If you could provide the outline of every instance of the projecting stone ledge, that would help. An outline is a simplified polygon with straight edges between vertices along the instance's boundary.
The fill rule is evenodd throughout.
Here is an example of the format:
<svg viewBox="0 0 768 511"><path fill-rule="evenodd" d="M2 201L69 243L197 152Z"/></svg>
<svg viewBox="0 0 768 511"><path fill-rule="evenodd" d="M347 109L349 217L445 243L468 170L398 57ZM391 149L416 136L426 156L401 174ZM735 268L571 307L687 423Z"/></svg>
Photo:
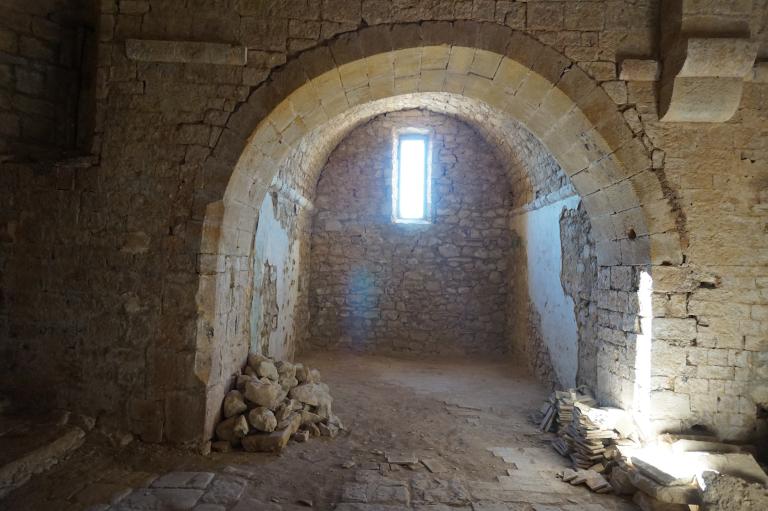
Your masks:
<svg viewBox="0 0 768 511"><path fill-rule="evenodd" d="M219 43L178 41L143 40L133 39L127 39L126 44L126 53L128 58L137 61L153 62L198 63L220 65L245 66L247 61L247 51L245 47Z"/></svg>
<svg viewBox="0 0 768 511"><path fill-rule="evenodd" d="M753 75L752 70L757 53L757 43L743 38L713 38L689 38L677 44L666 56L660 91L660 120L670 122L725 122L733 116L740 103L744 81Z"/></svg>

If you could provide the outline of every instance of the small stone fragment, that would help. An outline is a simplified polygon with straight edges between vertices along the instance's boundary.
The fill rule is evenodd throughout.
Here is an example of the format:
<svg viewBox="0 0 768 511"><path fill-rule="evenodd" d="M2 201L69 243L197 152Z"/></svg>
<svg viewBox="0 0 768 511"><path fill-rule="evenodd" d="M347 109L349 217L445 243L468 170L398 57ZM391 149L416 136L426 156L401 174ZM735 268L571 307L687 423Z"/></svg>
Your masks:
<svg viewBox="0 0 768 511"><path fill-rule="evenodd" d="M262 361L254 368L257 374L261 378L267 378L273 381L277 381L279 379L279 375L276 367L271 361L267 360L268 361Z"/></svg>
<svg viewBox="0 0 768 511"><path fill-rule="evenodd" d="M295 414L293 422L283 429L277 430L270 433L258 433L244 437L241 441L244 449L250 452L273 452L281 450L287 443L291 437L298 429L300 417Z"/></svg>
<svg viewBox="0 0 768 511"><path fill-rule="evenodd" d="M223 411L225 418L229 418L233 416L238 415L246 411L248 407L245 403L242 393L237 390L230 390L225 397L223 407Z"/></svg>
<svg viewBox="0 0 768 511"><path fill-rule="evenodd" d="M301 414L301 422L302 426L309 424L316 424L322 422L323 418L319 415L302 409Z"/></svg>
<svg viewBox="0 0 768 511"><path fill-rule="evenodd" d="M294 365L295 369L295 377L299 383L299 384L312 383L311 377L309 369L302 364L299 363Z"/></svg>
<svg viewBox="0 0 768 511"><path fill-rule="evenodd" d="M279 422L276 429L282 429L289 426L293 424L297 424L296 429L301 426L301 418L300 414L294 413L286 418Z"/></svg>
<svg viewBox="0 0 768 511"><path fill-rule="evenodd" d="M410 453L387 453L386 456L387 462L391 464L415 464L419 462L418 458L414 454Z"/></svg>
<svg viewBox="0 0 768 511"><path fill-rule="evenodd" d="M303 403L318 407L321 403L331 402L331 397L321 385L313 383L300 385L291 390L289 394L291 398L295 399Z"/></svg>
<svg viewBox="0 0 768 511"><path fill-rule="evenodd" d="M245 396L247 400L257 405L271 409L275 409L280 403L284 395L281 386L274 384L269 384L249 382L245 386Z"/></svg>
<svg viewBox="0 0 768 511"><path fill-rule="evenodd" d="M278 422L272 411L264 407L256 407L248 413L248 422L256 429L260 431L269 433L276 429Z"/></svg>
<svg viewBox="0 0 768 511"><path fill-rule="evenodd" d="M271 360L269 358L257 353L252 353L248 355L248 360L247 365L255 370L258 366L260 362L269 361Z"/></svg>
<svg viewBox="0 0 768 511"><path fill-rule="evenodd" d="M421 463L432 473L442 473L447 471L447 468L440 460L431 458L421 459Z"/></svg>
<svg viewBox="0 0 768 511"><path fill-rule="evenodd" d="M247 434L249 430L248 423L243 415L239 415L227 419L218 424L216 428L216 434L219 439L227 441L233 445L237 445L238 440Z"/></svg>
<svg viewBox="0 0 768 511"><path fill-rule="evenodd" d="M294 441L299 443L303 443L309 440L310 436L310 434L308 430L300 430L293 434L291 438Z"/></svg>
<svg viewBox="0 0 768 511"><path fill-rule="evenodd" d="M238 390L242 393L244 392L246 383L251 382L258 383L258 378L244 374L240 374L242 375L237 375L236 386Z"/></svg>
<svg viewBox="0 0 768 511"><path fill-rule="evenodd" d="M279 379L281 383L286 379L295 379L296 371L295 365L287 361L279 361L274 363L279 375Z"/></svg>
<svg viewBox="0 0 768 511"><path fill-rule="evenodd" d="M279 384L280 382L281 387L286 391L288 391L295 387L299 384L298 380L294 377L290 377L292 378L287 378L285 379L281 378Z"/></svg>
<svg viewBox="0 0 768 511"><path fill-rule="evenodd" d="M337 437L339 430L335 425L321 423L317 425L322 436L326 436L332 438Z"/></svg>
<svg viewBox="0 0 768 511"><path fill-rule="evenodd" d="M346 429L340 418L337 415L331 414L328 418L327 422L334 425L340 430L346 430Z"/></svg>
<svg viewBox="0 0 768 511"><path fill-rule="evenodd" d="M277 419L278 423L284 420L290 416L293 412L290 406L284 402L278 406L274 413L275 418Z"/></svg>

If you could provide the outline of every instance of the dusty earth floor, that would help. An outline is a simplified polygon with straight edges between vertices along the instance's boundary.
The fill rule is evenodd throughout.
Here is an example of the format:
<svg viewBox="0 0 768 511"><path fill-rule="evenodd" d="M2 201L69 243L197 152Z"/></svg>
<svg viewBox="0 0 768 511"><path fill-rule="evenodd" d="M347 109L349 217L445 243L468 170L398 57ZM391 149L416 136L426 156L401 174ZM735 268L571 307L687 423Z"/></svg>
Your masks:
<svg viewBox="0 0 768 511"><path fill-rule="evenodd" d="M546 398L547 391L521 369L510 366L509 362L462 359L430 361L344 354L308 354L298 359L320 370L334 397L334 409L349 430L335 439L317 438L303 444L290 443L280 455L240 453L212 453L208 458L166 447L135 442L119 450L108 446L100 435L92 432L79 450L44 474L38 476L0 502L0 508L8 511L133 510L194 509L200 511L238 511L307 509L310 501L314 509L356 511L410 509L580 511L635 510L634 504L615 496L593 494L583 487L573 487L556 479L553 474L567 465L527 417ZM420 464L412 468L387 464L383 453L401 453L439 461L447 470L433 474Z"/></svg>

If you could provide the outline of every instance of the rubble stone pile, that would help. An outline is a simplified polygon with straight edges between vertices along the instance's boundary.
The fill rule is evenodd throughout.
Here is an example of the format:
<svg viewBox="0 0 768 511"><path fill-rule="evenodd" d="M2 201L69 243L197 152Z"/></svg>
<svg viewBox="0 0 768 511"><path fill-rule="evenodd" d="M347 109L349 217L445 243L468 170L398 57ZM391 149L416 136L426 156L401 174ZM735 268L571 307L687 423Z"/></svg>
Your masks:
<svg viewBox="0 0 768 511"><path fill-rule="evenodd" d="M713 436L701 435L663 434L640 442L638 431L630 415L625 410L598 406L588 389L581 388L553 392L535 419L542 431L556 433L552 443L557 452L571 459L573 467L558 474L560 479L573 485L584 484L597 494L611 492L630 497L644 511L689 511L689 506L698 506L707 511L723 511L741 508L743 501L755 502L756 506L743 509L768 509L768 476L752 455L754 447L720 442Z"/></svg>
<svg viewBox="0 0 768 511"><path fill-rule="evenodd" d="M250 354L246 366L236 379L235 387L226 394L223 404L223 419L216 427L216 440L212 445L213 450L226 451L239 447L249 452L275 452L285 447L289 440L304 442L310 438L320 436L335 437L344 427L339 418L332 413L332 398L327 385L322 383L319 371L298 363L294 364L286 361L276 361L259 354Z"/></svg>

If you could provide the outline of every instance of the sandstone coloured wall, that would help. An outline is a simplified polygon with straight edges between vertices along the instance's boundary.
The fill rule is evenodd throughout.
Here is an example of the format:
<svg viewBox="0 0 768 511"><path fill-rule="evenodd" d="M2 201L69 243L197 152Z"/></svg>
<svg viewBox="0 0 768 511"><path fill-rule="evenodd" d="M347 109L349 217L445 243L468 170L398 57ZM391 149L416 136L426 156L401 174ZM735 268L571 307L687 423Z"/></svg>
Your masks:
<svg viewBox="0 0 768 511"><path fill-rule="evenodd" d="M596 131L609 139L608 148L587 149L631 165L628 174L609 175L600 163L571 177L591 217L598 262L597 389L607 403L631 405L647 393L657 425L674 430L700 423L731 439L752 436L762 430L768 399L768 359L766 198L768 95L764 61L768 56L766 2L685 2L713 25L741 23L757 46L758 62L745 80L736 115L726 122L700 123L660 122L654 62L659 58L659 4L645 1L517 2L513 1L357 2L318 0L184 2L172 0L100 1L93 160L30 165L12 150L0 168L0 324L2 388L94 414L113 415L146 440L198 441L205 409L200 399L212 374L224 381L242 360L241 346L226 346L228 364L205 364L197 339L215 339L229 323L205 324L198 315L208 305L199 288L225 277L239 286L216 288L222 298L245 294L253 276L247 253L222 257L208 241L233 167L219 163L237 159L242 149L230 134L247 137L270 111L305 79L279 73L297 61L310 79L327 59L343 65L378 51L447 44L507 53L570 97L587 120L579 140ZM1 115L23 117L6 100L29 62L15 51L26 22L0 31ZM129 59L127 40L169 40L171 50ZM638 283L643 273L653 278L653 309L645 312L646 330L639 323ZM638 340L652 336L647 386L637 385ZM176 51L186 42L201 43L209 60L202 61ZM4 21L39 5L33 2L4 3ZM216 43L243 48L247 61L234 64ZM627 57L646 59L651 73L625 72ZM419 81L423 69L414 64L400 82ZM300 123L277 122L275 130L300 130ZM5 140L20 140L13 121L11 126ZM273 176L253 176L269 187ZM302 54L303 47L323 50Z"/></svg>

